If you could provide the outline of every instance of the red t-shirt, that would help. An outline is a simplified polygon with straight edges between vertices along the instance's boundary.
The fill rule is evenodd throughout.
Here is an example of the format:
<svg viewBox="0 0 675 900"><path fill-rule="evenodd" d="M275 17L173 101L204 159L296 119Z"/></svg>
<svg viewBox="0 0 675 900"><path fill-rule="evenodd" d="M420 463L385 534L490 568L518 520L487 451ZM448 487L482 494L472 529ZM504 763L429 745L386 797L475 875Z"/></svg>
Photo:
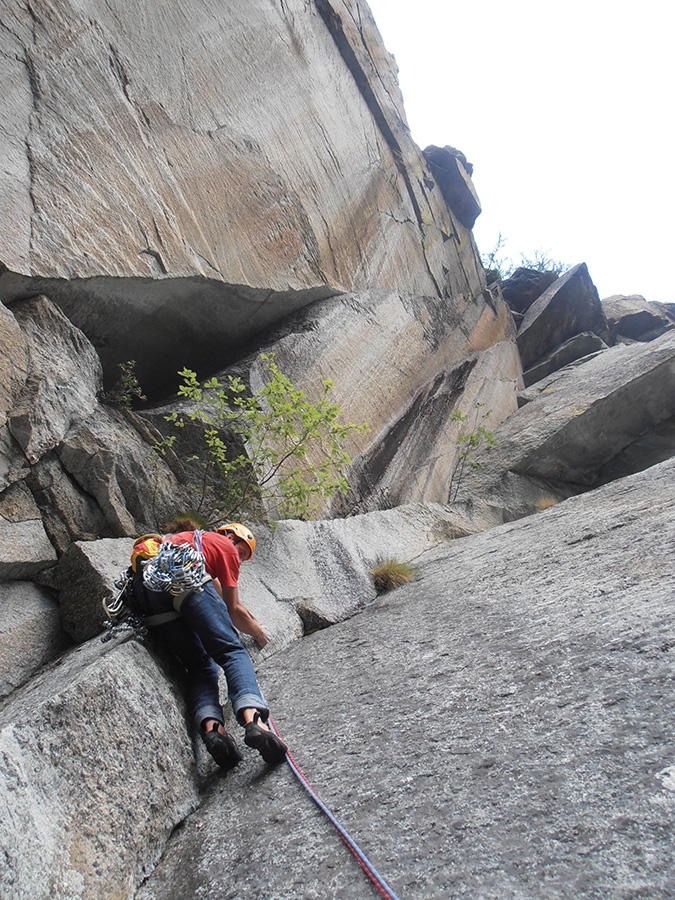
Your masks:
<svg viewBox="0 0 675 900"><path fill-rule="evenodd" d="M237 588L241 562L237 551L233 543L226 537L220 534L212 532L203 532L202 537L202 546L207 572L213 578L217 578L222 587ZM167 539L176 544L187 543L196 548L194 532L188 531L167 536Z"/></svg>

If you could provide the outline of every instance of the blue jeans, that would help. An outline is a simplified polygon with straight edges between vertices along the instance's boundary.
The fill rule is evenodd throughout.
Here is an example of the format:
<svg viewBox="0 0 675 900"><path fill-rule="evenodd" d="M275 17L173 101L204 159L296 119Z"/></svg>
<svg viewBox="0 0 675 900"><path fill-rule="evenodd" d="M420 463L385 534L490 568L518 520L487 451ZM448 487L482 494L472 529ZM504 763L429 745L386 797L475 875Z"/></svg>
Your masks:
<svg viewBox="0 0 675 900"><path fill-rule="evenodd" d="M152 628L160 641L172 651L187 670L188 680L187 699L189 710L198 726L208 717L223 722L222 710L219 700L217 663L223 670L226 678L229 698L237 720L243 725L242 711L248 708L257 709L266 721L269 711L257 681L251 660L232 623L227 607L210 582L199 591L195 591L184 600L180 608L180 617ZM155 615L173 610L173 598L167 593L146 590L146 614Z"/></svg>

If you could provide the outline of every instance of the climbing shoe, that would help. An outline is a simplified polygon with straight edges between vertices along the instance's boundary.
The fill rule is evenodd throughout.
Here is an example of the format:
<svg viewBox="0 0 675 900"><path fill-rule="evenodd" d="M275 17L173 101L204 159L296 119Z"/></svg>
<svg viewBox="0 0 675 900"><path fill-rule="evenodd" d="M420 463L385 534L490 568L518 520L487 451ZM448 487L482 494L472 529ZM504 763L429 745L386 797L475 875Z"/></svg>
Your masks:
<svg viewBox="0 0 675 900"><path fill-rule="evenodd" d="M245 735L244 740L246 745L258 751L265 762L271 765L276 765L284 761L287 750L285 743L273 732L262 728L258 723L261 719L260 714L256 711L253 721L245 725Z"/></svg>
<svg viewBox="0 0 675 900"><path fill-rule="evenodd" d="M209 723L210 727L208 731L202 724L201 735L207 750L219 767L226 771L235 767L243 758L234 741L226 732L222 733L219 732L219 723L214 720Z"/></svg>

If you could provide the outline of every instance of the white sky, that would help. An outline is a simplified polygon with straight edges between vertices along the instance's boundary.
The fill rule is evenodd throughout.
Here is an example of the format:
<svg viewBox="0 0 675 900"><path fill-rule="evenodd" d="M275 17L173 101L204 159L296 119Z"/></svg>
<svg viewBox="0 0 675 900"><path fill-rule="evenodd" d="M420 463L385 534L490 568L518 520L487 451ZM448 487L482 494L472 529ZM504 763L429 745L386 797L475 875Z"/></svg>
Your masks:
<svg viewBox="0 0 675 900"><path fill-rule="evenodd" d="M504 251L517 261L521 252L546 251L566 263L586 262L602 299L613 294L642 294L647 299L675 303L675 197L674 34L675 8L666 0L570 0L555 3L537 0L368 0L388 51L395 55L411 134L419 147L448 144L462 150L474 167L473 180L484 209L473 231L483 254L494 247L499 231L506 239Z"/></svg>

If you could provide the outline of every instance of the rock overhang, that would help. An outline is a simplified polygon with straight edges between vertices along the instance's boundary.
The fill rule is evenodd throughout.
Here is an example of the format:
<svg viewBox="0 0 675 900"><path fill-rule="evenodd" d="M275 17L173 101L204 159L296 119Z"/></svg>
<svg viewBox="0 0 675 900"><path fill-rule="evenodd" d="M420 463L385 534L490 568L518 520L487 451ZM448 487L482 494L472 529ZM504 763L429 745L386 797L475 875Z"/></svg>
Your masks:
<svg viewBox="0 0 675 900"><path fill-rule="evenodd" d="M100 355L104 373L104 388L111 389L119 375L118 365L134 359L136 375L149 400L156 400L175 392L178 381L177 371L186 366L206 377L241 356L243 348L259 334L305 306L341 293L340 289L327 285L299 290L277 290L225 283L199 276L176 278L114 278L106 276L71 280L26 276L6 270L0 277L0 298L8 307L19 300L45 295L57 304L74 325L85 333Z"/></svg>

